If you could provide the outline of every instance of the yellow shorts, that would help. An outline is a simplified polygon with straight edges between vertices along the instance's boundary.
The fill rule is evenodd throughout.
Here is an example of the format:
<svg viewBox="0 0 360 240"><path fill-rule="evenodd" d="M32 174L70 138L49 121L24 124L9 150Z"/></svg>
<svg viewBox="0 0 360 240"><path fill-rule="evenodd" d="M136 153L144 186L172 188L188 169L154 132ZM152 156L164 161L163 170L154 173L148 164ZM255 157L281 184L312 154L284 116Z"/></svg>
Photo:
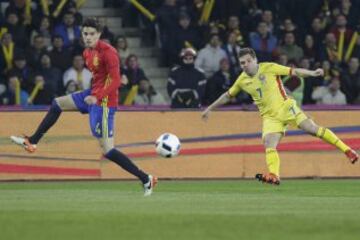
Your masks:
<svg viewBox="0 0 360 240"><path fill-rule="evenodd" d="M296 101L292 99L287 99L283 106L278 109L277 114L272 116L264 115L263 118L263 124L262 137L264 138L265 135L271 133L281 133L285 134L286 129L289 124L297 126L303 121L307 119L309 119L308 118L302 110L297 106Z"/></svg>

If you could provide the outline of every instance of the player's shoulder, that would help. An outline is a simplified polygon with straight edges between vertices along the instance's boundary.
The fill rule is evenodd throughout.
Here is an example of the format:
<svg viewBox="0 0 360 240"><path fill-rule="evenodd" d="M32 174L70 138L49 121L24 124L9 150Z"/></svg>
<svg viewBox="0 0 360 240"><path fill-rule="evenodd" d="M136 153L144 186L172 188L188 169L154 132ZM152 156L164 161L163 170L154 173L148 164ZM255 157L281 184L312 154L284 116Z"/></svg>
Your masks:
<svg viewBox="0 0 360 240"><path fill-rule="evenodd" d="M241 81L249 77L244 71L238 76L238 77L236 81L239 82L237 81Z"/></svg>
<svg viewBox="0 0 360 240"><path fill-rule="evenodd" d="M110 52L117 53L117 50L110 44L106 42L99 40L99 42L98 46L99 50L103 51L104 52Z"/></svg>
<svg viewBox="0 0 360 240"><path fill-rule="evenodd" d="M242 72L237 78L233 84L234 85L242 86L242 85L244 82L249 76L244 73L246 72Z"/></svg>
<svg viewBox="0 0 360 240"><path fill-rule="evenodd" d="M273 66L276 64L273 62L262 62L260 63L259 64L260 68L268 68Z"/></svg>
<svg viewBox="0 0 360 240"><path fill-rule="evenodd" d="M89 53L89 50L90 49L86 48L82 51L84 52L82 53L85 58Z"/></svg>
<svg viewBox="0 0 360 240"><path fill-rule="evenodd" d="M278 67L283 65L281 65L277 64L279 63L271 62L261 62L263 63L259 63L260 69L263 71L270 71Z"/></svg>

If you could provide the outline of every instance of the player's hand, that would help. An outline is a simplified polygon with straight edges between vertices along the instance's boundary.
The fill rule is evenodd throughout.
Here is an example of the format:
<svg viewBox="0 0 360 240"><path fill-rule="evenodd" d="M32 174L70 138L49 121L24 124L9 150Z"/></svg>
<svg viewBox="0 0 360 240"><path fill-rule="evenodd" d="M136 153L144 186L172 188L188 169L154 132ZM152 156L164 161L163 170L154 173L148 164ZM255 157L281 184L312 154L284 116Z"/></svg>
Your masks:
<svg viewBox="0 0 360 240"><path fill-rule="evenodd" d="M317 69L313 71L313 75L311 76L316 77L323 76L324 74L324 70L320 68Z"/></svg>
<svg viewBox="0 0 360 240"><path fill-rule="evenodd" d="M85 96L84 102L85 100L85 103L89 104L87 105L92 105L97 103L97 98L94 96L90 95L86 97Z"/></svg>
<svg viewBox="0 0 360 240"><path fill-rule="evenodd" d="M207 109L203 111L201 115L202 119L202 120L207 121L207 120L209 116L210 111Z"/></svg>

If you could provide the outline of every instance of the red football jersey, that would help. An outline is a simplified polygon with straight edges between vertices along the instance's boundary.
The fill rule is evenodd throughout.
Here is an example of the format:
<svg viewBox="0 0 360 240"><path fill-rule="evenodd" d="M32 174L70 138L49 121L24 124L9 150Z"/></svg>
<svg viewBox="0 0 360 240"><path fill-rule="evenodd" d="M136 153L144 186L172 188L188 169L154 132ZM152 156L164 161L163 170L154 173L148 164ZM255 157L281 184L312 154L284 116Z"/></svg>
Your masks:
<svg viewBox="0 0 360 240"><path fill-rule="evenodd" d="M93 78L91 86L91 94L97 98L98 100L97 104L100 105L105 102L108 107L116 107L118 104L118 89L121 85L120 74L120 65L118 53L115 48L108 44L104 42L99 40L94 48L86 48L83 53L86 65L91 72L92 72Z"/></svg>

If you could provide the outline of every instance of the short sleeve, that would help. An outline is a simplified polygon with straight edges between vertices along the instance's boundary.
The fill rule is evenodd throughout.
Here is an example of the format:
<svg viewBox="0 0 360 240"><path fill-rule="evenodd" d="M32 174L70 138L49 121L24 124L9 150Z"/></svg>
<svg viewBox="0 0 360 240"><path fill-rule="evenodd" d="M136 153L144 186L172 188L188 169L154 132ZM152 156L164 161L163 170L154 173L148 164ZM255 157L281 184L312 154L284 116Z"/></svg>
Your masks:
<svg viewBox="0 0 360 240"><path fill-rule="evenodd" d="M228 92L231 97L235 97L241 90L240 81L241 83L241 74L238 78L228 91Z"/></svg>

